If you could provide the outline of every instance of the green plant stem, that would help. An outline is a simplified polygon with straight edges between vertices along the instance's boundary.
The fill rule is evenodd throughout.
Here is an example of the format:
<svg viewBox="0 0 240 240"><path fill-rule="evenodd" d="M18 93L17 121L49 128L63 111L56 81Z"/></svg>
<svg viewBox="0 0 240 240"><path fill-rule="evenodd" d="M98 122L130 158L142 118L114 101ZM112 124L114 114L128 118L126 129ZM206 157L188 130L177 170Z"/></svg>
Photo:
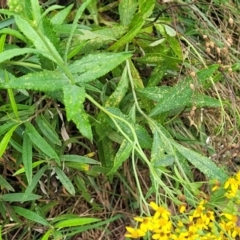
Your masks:
<svg viewBox="0 0 240 240"><path fill-rule="evenodd" d="M132 92L134 99L136 107L139 112L147 121L152 129L156 130L162 136L166 142L168 142L172 152L174 153L174 149L173 149L172 145L166 136L160 130L153 120L143 112L139 105L136 94L134 87L134 84L131 72L129 61L127 61L127 65L128 73L129 78L132 90ZM184 171L179 161L176 161L180 170L187 181L188 183L189 181L189 180ZM177 159L176 155L175 158L176 159Z"/></svg>
<svg viewBox="0 0 240 240"><path fill-rule="evenodd" d="M6 61L5 63L9 65L22 66L28 68L42 69L42 67L40 65L26 62L14 61Z"/></svg>
<svg viewBox="0 0 240 240"><path fill-rule="evenodd" d="M55 54L52 50L52 49L49 45L45 39L45 38L42 33L38 30L36 30L36 31L41 39L44 43L49 52L55 59L59 67L64 71L68 78L71 84L74 85L75 83L75 82L74 78L72 74L69 70L69 68L65 65L63 60L60 56L59 54L59 56Z"/></svg>

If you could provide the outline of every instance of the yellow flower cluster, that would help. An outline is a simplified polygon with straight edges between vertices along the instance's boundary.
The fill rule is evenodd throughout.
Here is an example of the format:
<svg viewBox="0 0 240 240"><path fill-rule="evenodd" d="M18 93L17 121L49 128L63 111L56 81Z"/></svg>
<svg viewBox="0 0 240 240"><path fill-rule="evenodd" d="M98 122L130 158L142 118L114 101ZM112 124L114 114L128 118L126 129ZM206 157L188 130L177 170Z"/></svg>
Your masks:
<svg viewBox="0 0 240 240"><path fill-rule="evenodd" d="M227 192L225 194L226 197L230 199L236 197L238 192L239 192L240 182L240 171L234 176L229 178L224 185L224 188Z"/></svg>
<svg viewBox="0 0 240 240"><path fill-rule="evenodd" d="M181 204L179 207L179 216L171 216L170 212L166 207L160 206L153 202L150 203L150 207L154 210L153 216L147 217L137 217L133 219L138 223L138 228L126 227L127 231L125 237L136 239L142 237L146 237L143 239L164 240L228 240L235 239L240 236L240 217L238 217L238 210L230 212L225 210L219 211L214 211L209 208L209 203L205 200L201 200L197 207L188 211L186 211L186 203ZM223 186L228 203L230 200L235 206L239 204L238 193L240 186L240 172L233 177L229 178ZM216 188L212 190L216 191Z"/></svg>

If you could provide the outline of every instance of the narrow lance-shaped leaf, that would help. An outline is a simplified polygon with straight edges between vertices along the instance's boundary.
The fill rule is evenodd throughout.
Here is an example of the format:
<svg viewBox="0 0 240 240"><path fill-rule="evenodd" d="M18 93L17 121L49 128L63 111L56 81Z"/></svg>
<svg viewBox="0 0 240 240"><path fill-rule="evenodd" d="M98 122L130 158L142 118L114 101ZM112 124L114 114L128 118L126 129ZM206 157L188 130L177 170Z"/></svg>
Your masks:
<svg viewBox="0 0 240 240"><path fill-rule="evenodd" d="M59 11L51 18L51 22L52 24L56 24L61 25L63 23L67 16L70 12L73 6L73 4L69 5L69 6L64 8L63 10Z"/></svg>
<svg viewBox="0 0 240 240"><path fill-rule="evenodd" d="M12 127L5 135L0 143L0 157L2 156L6 149L13 133L15 130L19 125L16 125Z"/></svg>
<svg viewBox="0 0 240 240"><path fill-rule="evenodd" d="M18 15L15 15L15 17L16 23L19 28L24 34L26 37L32 41L36 49L40 50L43 54L46 57L57 63L62 63L63 65L63 60L54 46L44 34L38 30L34 29L34 27L32 27L30 23Z"/></svg>
<svg viewBox="0 0 240 240"><path fill-rule="evenodd" d="M192 164L207 176L209 179L216 180L220 181L221 183L225 182L228 176L227 175L223 170L216 166L216 165L213 161L208 158L203 156L198 153L179 144L174 141L171 141L174 146L176 147L180 154L181 154Z"/></svg>
<svg viewBox="0 0 240 240"><path fill-rule="evenodd" d="M6 50L1 53L0 54L0 63L1 63L14 57L26 54L30 54L34 53L37 54L41 54L45 55L44 54L44 53L38 50L30 48L25 48L19 49L21 48L15 48L17 49L12 49ZM45 54L47 57L48 55L49 54Z"/></svg>
<svg viewBox="0 0 240 240"><path fill-rule="evenodd" d="M56 160L57 163L60 164L60 160L58 155L57 154L52 148L42 137L37 131L31 123L27 122L26 124L25 122L26 128L26 132L30 138L33 143L44 153L49 157L55 160Z"/></svg>
<svg viewBox="0 0 240 240"><path fill-rule="evenodd" d="M52 126L43 115L36 118L36 122L39 128L43 134L48 140L54 144L61 146L61 142L58 135Z"/></svg>
<svg viewBox="0 0 240 240"><path fill-rule="evenodd" d="M64 103L66 108L67 116L68 120L72 120L76 125L82 135L86 137L90 140L92 141L92 132L90 122L89 124L88 116L84 109L83 105L85 98L85 92L84 88L76 86L77 85L68 85L63 88L64 98Z"/></svg>
<svg viewBox="0 0 240 240"><path fill-rule="evenodd" d="M23 142L22 155L23 163L25 171L26 179L27 177L28 184L30 184L32 180L32 143L29 137L25 132L23 136Z"/></svg>
<svg viewBox="0 0 240 240"><path fill-rule="evenodd" d="M105 104L106 107L117 107L120 103L123 98L127 92L128 88L129 82L127 75L127 68L125 67L121 78L116 89L115 90L110 96L107 100Z"/></svg>
<svg viewBox="0 0 240 240"><path fill-rule="evenodd" d="M131 23L132 18L133 18L137 8L137 1L135 0L124 0L120 1L119 5L120 21L122 25L127 26Z"/></svg>
<svg viewBox="0 0 240 240"><path fill-rule="evenodd" d="M114 165L108 174L109 175L113 175L121 166L124 161L129 157L133 147L133 144L128 142L126 139L124 139L114 159Z"/></svg>
<svg viewBox="0 0 240 240"><path fill-rule="evenodd" d="M49 167L46 165L44 166L40 169L39 169L32 179L31 185L30 183L29 186L26 188L25 193L26 196L32 192L35 188L42 176L47 169Z"/></svg>
<svg viewBox="0 0 240 240"><path fill-rule="evenodd" d="M15 191L13 187L0 175L0 185L2 189L5 189L9 191Z"/></svg>
<svg viewBox="0 0 240 240"><path fill-rule="evenodd" d="M0 197L1 200L8 202L18 202L33 201L38 199L42 197L39 195L33 194L17 193L11 193L9 194L5 194Z"/></svg>
<svg viewBox="0 0 240 240"><path fill-rule="evenodd" d="M14 206L13 208L15 212L19 215L24 217L25 218L29 220L40 224L45 226L49 226L50 224L45 220L47 219L45 219L34 212L29 210L25 208Z"/></svg>
<svg viewBox="0 0 240 240"><path fill-rule="evenodd" d="M76 82L88 82L96 79L104 75L132 56L132 54L123 52L124 53L104 53L90 54L87 56L78 61L76 61L71 65L69 66L69 70L73 73L77 73L80 75L79 76L75 78Z"/></svg>
<svg viewBox="0 0 240 240"><path fill-rule="evenodd" d="M70 180L65 174L62 170L57 167L56 166L55 170L58 177L60 181L66 189L70 194L75 195L75 189L71 181Z"/></svg>
<svg viewBox="0 0 240 240"><path fill-rule="evenodd" d="M84 217L80 217L78 218L74 218L61 221L55 224L55 228L62 228L69 227L80 226L96 222L101 220L102 219L94 218L88 218Z"/></svg>
<svg viewBox="0 0 240 240"><path fill-rule="evenodd" d="M55 71L51 71L45 70L40 72L30 73L21 77L17 78L12 78L10 81L6 82L0 83L0 87L5 88L21 89L25 89L43 91L54 91L62 89L62 87L70 83L67 77L61 72L57 70Z"/></svg>

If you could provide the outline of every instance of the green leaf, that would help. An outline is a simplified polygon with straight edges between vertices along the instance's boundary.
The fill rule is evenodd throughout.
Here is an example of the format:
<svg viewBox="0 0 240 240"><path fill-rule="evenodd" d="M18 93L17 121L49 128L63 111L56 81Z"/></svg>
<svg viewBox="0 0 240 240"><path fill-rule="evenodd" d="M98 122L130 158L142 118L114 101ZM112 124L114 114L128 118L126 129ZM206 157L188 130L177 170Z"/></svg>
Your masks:
<svg viewBox="0 0 240 240"><path fill-rule="evenodd" d="M159 101L154 109L150 112L150 116L155 116L161 113L169 111L177 108L182 107L188 106L191 101L191 98L193 94L192 88L191 90L190 86L190 82L186 80L180 82L176 85L174 87L170 88L168 94L161 100L163 101Z"/></svg>
<svg viewBox="0 0 240 240"><path fill-rule="evenodd" d="M151 152L151 163L156 164L154 163L158 161L158 160L163 158L164 154L164 150L162 146L161 145L161 138L160 138L158 133L157 131L153 131L153 142Z"/></svg>
<svg viewBox="0 0 240 240"><path fill-rule="evenodd" d="M43 115L36 117L36 122L40 130L43 134L51 143L61 146L61 142L58 135L52 126L46 119Z"/></svg>
<svg viewBox="0 0 240 240"><path fill-rule="evenodd" d="M92 223L99 221L101 221L101 219L96 218L92 218L78 217L80 218L75 218L64 220L59 222L54 225L55 228L64 228L69 227L80 226Z"/></svg>
<svg viewBox="0 0 240 240"><path fill-rule="evenodd" d="M11 127L11 129L7 132L3 138L0 143L0 157L2 156L6 149L13 133L19 125L14 125L16 126Z"/></svg>
<svg viewBox="0 0 240 240"><path fill-rule="evenodd" d="M32 41L36 49L42 52L44 56L57 63L62 63L63 65L63 60L54 46L41 30L38 29L38 30L31 25L38 24L38 22L33 23L33 21L31 24L27 21L18 15L15 15L15 19L16 23L19 28L24 34L26 37Z"/></svg>
<svg viewBox="0 0 240 240"><path fill-rule="evenodd" d="M124 61L131 57L131 55L132 54L123 52L124 53L105 53L89 54L88 56L84 57L80 60L76 61L71 65L69 67L69 71L70 69L71 73L76 73L80 74L79 76L75 78L76 83L77 82L88 82L96 79L104 75L113 69Z"/></svg>
<svg viewBox="0 0 240 240"><path fill-rule="evenodd" d="M131 22L129 27L129 31L120 39L108 49L111 50L116 50L129 42L139 33L143 26L147 17L148 17L151 15L156 2L155 0L150 0L146 1L142 2L144 3L139 3L139 12L135 14Z"/></svg>
<svg viewBox="0 0 240 240"><path fill-rule="evenodd" d="M25 89L43 91L54 91L62 89L62 87L70 83L67 77L61 72L57 70L53 71L51 71L45 70L40 72L30 73L24 76L18 78L14 78L12 79L8 82L0 83L0 87L5 88L21 89Z"/></svg>
<svg viewBox="0 0 240 240"><path fill-rule="evenodd" d="M99 162L91 158L85 157L87 156L71 155L63 155L60 157L61 161L70 162L82 163L83 165L83 163L86 164L95 164L93 165L98 164L96 165L100 164Z"/></svg>
<svg viewBox="0 0 240 240"><path fill-rule="evenodd" d="M32 179L32 143L27 133L25 132L23 135L23 141L22 154L22 158L25 171L26 177L29 185L31 183Z"/></svg>
<svg viewBox="0 0 240 240"><path fill-rule="evenodd" d="M64 98L64 103L66 108L67 116L67 117L69 121L71 120L75 123L81 134L87 138L91 141L92 141L92 133L91 126L88 119L88 116L84 109L83 104L85 100L85 92L84 88L76 86L77 85L67 85L63 88Z"/></svg>
<svg viewBox="0 0 240 240"><path fill-rule="evenodd" d="M75 189L72 183L68 177L66 176L64 172L57 167L56 166L55 170L58 177L60 181L66 189L70 194L75 195Z"/></svg>
<svg viewBox="0 0 240 240"><path fill-rule="evenodd" d="M35 188L41 178L44 173L48 168L48 166L46 165L44 166L40 169L39 169L32 179L31 184L28 184L30 185L26 188L25 193L27 195L31 193Z"/></svg>
<svg viewBox="0 0 240 240"><path fill-rule="evenodd" d="M193 105L197 107L220 107L221 105L219 100L206 95L205 95L198 93L194 93L194 96L193 94L191 102L192 104L190 105Z"/></svg>
<svg viewBox="0 0 240 240"><path fill-rule="evenodd" d="M41 239L42 240L48 240L50 236L52 236L54 231L56 230L54 229L49 229L43 236Z"/></svg>
<svg viewBox="0 0 240 240"><path fill-rule="evenodd" d="M105 104L106 107L118 107L121 101L127 92L128 90L129 81L127 75L127 69L126 66L123 72L122 76L119 82L117 87L114 92L110 95Z"/></svg>
<svg viewBox="0 0 240 240"><path fill-rule="evenodd" d="M213 161L206 157L201 155L198 153L179 144L174 141L171 141L173 145L177 148L178 152L181 154L193 165L206 175L209 179L221 181L219 182L224 183L228 177L228 175L213 162Z"/></svg>
<svg viewBox="0 0 240 240"><path fill-rule="evenodd" d="M45 219L34 212L29 210L25 208L14 206L13 205L13 210L19 215L29 220L40 224L44 226L50 226L50 224L45 220L47 219Z"/></svg>
<svg viewBox="0 0 240 240"><path fill-rule="evenodd" d="M26 128L26 132L33 143L44 153L49 157L52 159L53 159L59 164L60 164L60 160L58 155L57 154L52 148L42 137L37 131L31 123L27 122L26 124L25 122Z"/></svg>
<svg viewBox="0 0 240 240"><path fill-rule="evenodd" d="M209 68L203 69L201 70L196 73L197 77L200 82L198 83L203 85L204 85L204 86L209 84L209 76L210 78L213 74L219 67L219 65L218 64L214 64L210 66L207 67Z"/></svg>
<svg viewBox="0 0 240 240"><path fill-rule="evenodd" d="M108 49L110 50L116 50L130 42L140 31L142 27L144 24L144 20L143 20L141 15L136 15L134 16L136 17L132 20L136 23L135 24L131 23L131 27L132 26L128 32L121 38ZM136 16L137 16L139 17L137 18Z"/></svg>
<svg viewBox="0 0 240 240"><path fill-rule="evenodd" d="M120 21L122 25L127 26L131 23L132 20L137 9L137 6L138 4L136 0L121 0L119 4Z"/></svg>
<svg viewBox="0 0 240 240"><path fill-rule="evenodd" d="M43 160L38 160L40 161L37 161L33 163L32 164L32 169L33 169L40 165L41 164L47 162ZM22 168L16 171L13 175L14 176L16 176L17 175L25 172L25 168L23 166Z"/></svg>
<svg viewBox="0 0 240 240"><path fill-rule="evenodd" d="M5 189L9 191L13 191L14 192L15 191L13 187L1 176L3 175L0 175L0 183L1 189Z"/></svg>
<svg viewBox="0 0 240 240"><path fill-rule="evenodd" d="M139 143L142 148L150 149L152 145L152 139L149 134L147 130L143 127L141 125L135 124L134 129L136 133Z"/></svg>
<svg viewBox="0 0 240 240"><path fill-rule="evenodd" d="M149 17L151 15L153 10L156 3L156 1L154 0L147 0L149 1L143 0L139 0L139 12L143 17L145 19Z"/></svg>
<svg viewBox="0 0 240 240"><path fill-rule="evenodd" d="M128 142L126 139L124 139L114 159L114 164L112 168L108 174L109 175L113 175L121 166L124 161L127 160L130 155L131 152L133 147L133 144Z"/></svg>
<svg viewBox="0 0 240 240"><path fill-rule="evenodd" d="M67 16L70 12L73 6L73 4L69 5L69 6L64 8L63 10L59 11L51 18L51 22L52 24L56 24L60 25L63 24L63 23Z"/></svg>
<svg viewBox="0 0 240 240"><path fill-rule="evenodd" d="M33 201L41 198L41 196L39 195L33 194L17 193L10 193L12 194L7 194L1 195L0 199L7 202L18 202Z"/></svg>
<svg viewBox="0 0 240 240"><path fill-rule="evenodd" d="M17 48L15 49L11 49L3 51L5 52L0 53L0 63L1 63L14 57L19 56L25 54L31 54L33 53L38 54L42 54L42 52L35 49L29 48L25 48L19 49L21 48Z"/></svg>

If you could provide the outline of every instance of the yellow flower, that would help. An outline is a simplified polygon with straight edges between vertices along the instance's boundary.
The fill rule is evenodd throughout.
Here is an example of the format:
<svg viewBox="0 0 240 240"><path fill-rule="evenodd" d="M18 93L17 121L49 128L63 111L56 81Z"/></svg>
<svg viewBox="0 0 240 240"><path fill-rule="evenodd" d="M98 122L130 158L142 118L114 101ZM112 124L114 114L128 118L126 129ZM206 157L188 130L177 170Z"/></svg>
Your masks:
<svg viewBox="0 0 240 240"><path fill-rule="evenodd" d="M229 199L234 198L236 196L237 192L238 191L234 191L230 190L223 195Z"/></svg>
<svg viewBox="0 0 240 240"><path fill-rule="evenodd" d="M159 240L169 240L170 239L170 235L169 234L161 233L157 233L152 235L152 239Z"/></svg>
<svg viewBox="0 0 240 240"><path fill-rule="evenodd" d="M186 204L184 203L179 206L179 211L180 213L184 213L186 210Z"/></svg>
<svg viewBox="0 0 240 240"><path fill-rule="evenodd" d="M145 232L147 232L149 229L150 231L153 230L154 226L154 225L152 217L135 217L134 220L141 223L140 225L140 229Z"/></svg>
<svg viewBox="0 0 240 240"><path fill-rule="evenodd" d="M201 218L206 225L207 225L211 222L209 221L214 221L215 219L214 212L209 210L209 211L206 212L206 214L201 214Z"/></svg>
<svg viewBox="0 0 240 240"><path fill-rule="evenodd" d="M156 232L160 233L161 232L165 233L165 234L170 232L172 228L172 222L167 220L163 218L158 218L160 219L155 219L154 222L154 227L153 231Z"/></svg>
<svg viewBox="0 0 240 240"><path fill-rule="evenodd" d="M125 237L133 238L136 239L140 237L142 237L146 235L146 233L140 229L135 229L130 227L126 227L126 230L129 232L125 234Z"/></svg>
<svg viewBox="0 0 240 240"><path fill-rule="evenodd" d="M155 209L154 219L161 217L167 220L168 220L170 215L171 215L169 211L165 208L157 205L156 203L152 202L150 202L150 206L151 206L154 211Z"/></svg>
<svg viewBox="0 0 240 240"><path fill-rule="evenodd" d="M238 188L238 181L234 178L232 177L228 179L224 185L224 189L228 189L230 187L232 191L232 192L236 192Z"/></svg>

